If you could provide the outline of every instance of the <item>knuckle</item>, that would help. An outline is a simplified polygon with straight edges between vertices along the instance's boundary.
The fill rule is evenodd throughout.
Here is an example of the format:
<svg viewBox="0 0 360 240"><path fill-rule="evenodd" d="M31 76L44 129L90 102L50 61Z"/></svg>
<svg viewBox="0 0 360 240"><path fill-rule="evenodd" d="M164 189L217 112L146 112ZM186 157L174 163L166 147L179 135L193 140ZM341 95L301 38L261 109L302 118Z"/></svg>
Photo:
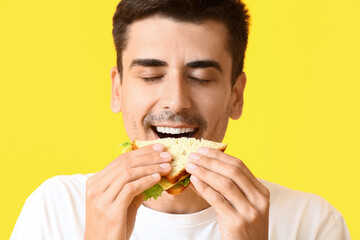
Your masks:
<svg viewBox="0 0 360 240"><path fill-rule="evenodd" d="M86 183L86 188L85 195L87 199L94 199L97 195L98 191L97 191L95 186L94 185L87 182Z"/></svg>
<svg viewBox="0 0 360 240"><path fill-rule="evenodd" d="M154 153L156 154L151 154L146 156L145 159L145 161L149 164L156 164L158 163L157 158L157 156L160 154L158 153Z"/></svg>
<svg viewBox="0 0 360 240"><path fill-rule="evenodd" d="M222 181L222 184L223 188L227 190L227 191L231 191L235 189L236 187L235 183L230 179L226 178Z"/></svg>
<svg viewBox="0 0 360 240"><path fill-rule="evenodd" d="M206 187L205 189L205 185L201 182L198 182L197 186L196 187L197 190L203 194L208 194L209 192L209 191Z"/></svg>
<svg viewBox="0 0 360 240"><path fill-rule="evenodd" d="M219 150L210 148L209 150L209 154L218 159L219 158L221 157L222 152Z"/></svg>
<svg viewBox="0 0 360 240"><path fill-rule="evenodd" d="M240 229L244 227L246 225L246 221L240 216L236 217L234 217L233 220L233 224L234 224L236 228Z"/></svg>
<svg viewBox="0 0 360 240"><path fill-rule="evenodd" d="M104 213L103 208L104 206L101 201L97 201L94 203L94 207L98 212L103 213Z"/></svg>
<svg viewBox="0 0 360 240"><path fill-rule="evenodd" d="M149 174L156 173L165 172L169 169L161 168L160 165L155 165L157 166L153 166L151 169L150 167L151 171Z"/></svg>
<svg viewBox="0 0 360 240"><path fill-rule="evenodd" d="M200 155L200 157L201 158L197 159L198 164L202 166L213 165L214 165L215 168L217 166L215 165L216 163L212 161L212 159L206 156Z"/></svg>
<svg viewBox="0 0 360 240"><path fill-rule="evenodd" d="M248 219L248 220L250 223L254 223L257 222L257 221L259 217L259 213L256 209L252 208L249 209L251 210L249 210L247 215Z"/></svg>
<svg viewBox="0 0 360 240"><path fill-rule="evenodd" d="M234 168L230 168L229 172L229 176L237 176L241 175L241 170L237 167L232 167Z"/></svg>
<svg viewBox="0 0 360 240"><path fill-rule="evenodd" d="M263 191L266 198L269 199L270 197L270 193L269 189L267 189L264 185L264 190Z"/></svg>
<svg viewBox="0 0 360 240"><path fill-rule="evenodd" d="M142 159L143 163L149 163L153 162L153 157L151 157L151 154L149 155L150 154L142 156Z"/></svg>
<svg viewBox="0 0 360 240"><path fill-rule="evenodd" d="M268 211L268 210L270 206L270 202L268 198L260 198L259 202L258 206L259 204L259 209L264 212L267 211Z"/></svg>
<svg viewBox="0 0 360 240"><path fill-rule="evenodd" d="M225 199L222 195L218 194L213 194L212 197L213 201L217 203L221 204L225 202Z"/></svg>
<svg viewBox="0 0 360 240"><path fill-rule="evenodd" d="M86 192L85 194L87 199L93 199L95 196L95 194L92 188L88 188L87 187Z"/></svg>
<svg viewBox="0 0 360 240"><path fill-rule="evenodd" d="M214 158L218 158L219 156L219 154L216 149L210 148L209 149L206 155L206 156Z"/></svg>
<svg viewBox="0 0 360 240"><path fill-rule="evenodd" d="M160 157L159 153L157 152L150 154L146 156L145 161L149 163L156 163L157 161Z"/></svg>
<svg viewBox="0 0 360 240"><path fill-rule="evenodd" d="M238 161L236 161L236 165L240 168L244 166L245 165L243 161L239 159L235 159Z"/></svg>
<svg viewBox="0 0 360 240"><path fill-rule="evenodd" d="M134 192L135 188L133 184L127 183L129 184L126 184L123 188L123 190L125 194L130 194Z"/></svg>
<svg viewBox="0 0 360 240"><path fill-rule="evenodd" d="M154 161L158 159L162 159L161 158L160 156L161 152L154 152L150 154L151 159Z"/></svg>
<svg viewBox="0 0 360 240"><path fill-rule="evenodd" d="M121 171L121 179L125 181L127 181L131 178L132 174L132 170L130 169L123 169L125 170Z"/></svg>
<svg viewBox="0 0 360 240"><path fill-rule="evenodd" d="M114 162L115 160L115 165L120 168L126 168L127 166L127 160L126 153L124 154L122 154L115 159Z"/></svg>

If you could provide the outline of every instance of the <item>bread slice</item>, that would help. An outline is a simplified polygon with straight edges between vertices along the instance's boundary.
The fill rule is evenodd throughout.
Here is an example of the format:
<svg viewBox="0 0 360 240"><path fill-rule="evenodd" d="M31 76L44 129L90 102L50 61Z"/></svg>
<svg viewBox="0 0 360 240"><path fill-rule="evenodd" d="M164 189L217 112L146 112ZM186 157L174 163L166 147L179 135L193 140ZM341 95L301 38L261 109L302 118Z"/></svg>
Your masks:
<svg viewBox="0 0 360 240"><path fill-rule="evenodd" d="M188 161L188 157L191 152L197 152L199 148L203 146L220 150L224 152L228 144L215 142L203 139L197 140L199 139L182 137L183 138L165 138L149 141L140 141L135 139L132 145L132 149L134 150L141 147L157 143L160 143L164 145L166 149L165 151L169 151L172 155L173 159L171 162L172 171L167 175L162 178L159 184L164 190L171 194L177 194L182 192L186 188L183 186L178 186L179 184L175 186L175 184L189 176L185 169L185 166Z"/></svg>

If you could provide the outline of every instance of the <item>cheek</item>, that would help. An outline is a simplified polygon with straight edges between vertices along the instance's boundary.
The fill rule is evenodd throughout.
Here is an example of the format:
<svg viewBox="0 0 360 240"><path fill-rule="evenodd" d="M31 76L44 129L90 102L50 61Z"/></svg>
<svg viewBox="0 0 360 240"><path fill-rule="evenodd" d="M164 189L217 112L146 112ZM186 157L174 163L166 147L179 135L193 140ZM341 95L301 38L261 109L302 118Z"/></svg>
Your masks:
<svg viewBox="0 0 360 240"><path fill-rule="evenodd" d="M137 86L134 84L124 84L122 90L123 90L122 95L122 107L123 115L127 117L127 123L131 122L135 122L137 126L141 126L142 119L148 114L154 101L155 101L154 96L155 96L152 91L145 90L143 87ZM132 123L133 127L134 123Z"/></svg>
<svg viewBox="0 0 360 240"><path fill-rule="evenodd" d="M198 111L207 121L208 127L204 136L205 138L216 141L222 141L226 131L229 119L230 113L230 93L220 87L213 91L210 91L200 94L199 91L194 99L195 100Z"/></svg>
<svg viewBox="0 0 360 240"><path fill-rule="evenodd" d="M208 91L198 91L194 93L193 94L193 98L194 102L197 107L198 110L201 115L207 119L209 125L214 119L216 119L228 109L229 102L229 98L230 94L228 93L227 93L226 89L219 88L215 88L213 89L208 89Z"/></svg>

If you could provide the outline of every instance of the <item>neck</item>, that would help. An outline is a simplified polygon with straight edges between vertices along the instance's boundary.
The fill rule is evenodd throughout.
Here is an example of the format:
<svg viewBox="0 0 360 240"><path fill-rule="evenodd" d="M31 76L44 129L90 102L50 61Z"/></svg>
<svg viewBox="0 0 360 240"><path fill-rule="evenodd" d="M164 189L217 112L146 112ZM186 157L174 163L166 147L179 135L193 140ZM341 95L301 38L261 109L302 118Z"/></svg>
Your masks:
<svg viewBox="0 0 360 240"><path fill-rule="evenodd" d="M181 194L175 195L168 194L165 190L160 197L156 200L151 199L143 203L143 205L154 210L167 213L174 214L188 214L198 212L207 208L210 206L202 197L201 198L191 184L190 186L185 189Z"/></svg>

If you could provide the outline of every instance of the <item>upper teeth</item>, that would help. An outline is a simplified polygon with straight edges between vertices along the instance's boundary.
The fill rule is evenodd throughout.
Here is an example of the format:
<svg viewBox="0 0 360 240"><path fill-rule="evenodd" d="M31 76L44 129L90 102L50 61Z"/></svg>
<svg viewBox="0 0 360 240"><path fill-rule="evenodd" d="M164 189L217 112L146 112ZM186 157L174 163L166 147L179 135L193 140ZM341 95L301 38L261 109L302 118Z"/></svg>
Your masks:
<svg viewBox="0 0 360 240"><path fill-rule="evenodd" d="M156 127L156 130L161 133L174 134L180 134L185 133L192 132L196 129L194 128L180 128L164 127Z"/></svg>

